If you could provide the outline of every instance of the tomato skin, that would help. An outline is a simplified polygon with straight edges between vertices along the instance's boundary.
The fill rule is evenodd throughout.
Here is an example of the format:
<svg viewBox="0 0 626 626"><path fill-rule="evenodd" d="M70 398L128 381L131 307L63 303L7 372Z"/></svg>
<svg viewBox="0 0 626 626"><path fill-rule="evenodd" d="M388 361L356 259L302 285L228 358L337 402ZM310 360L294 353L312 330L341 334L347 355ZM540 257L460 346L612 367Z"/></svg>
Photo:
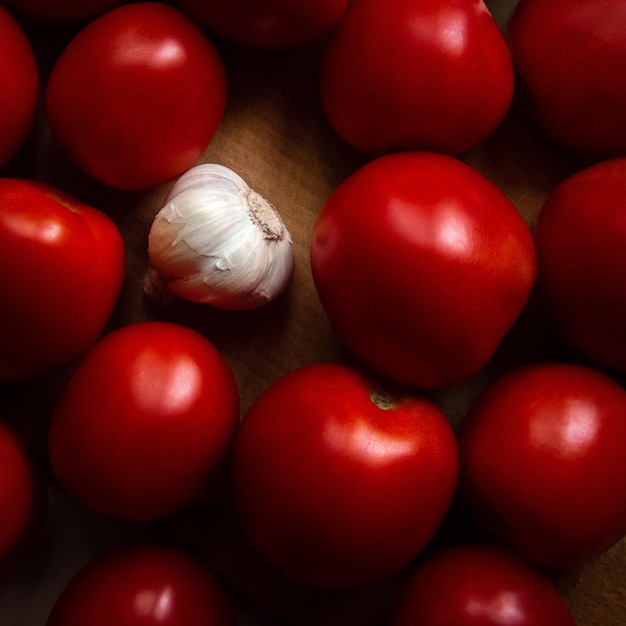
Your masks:
<svg viewBox="0 0 626 626"><path fill-rule="evenodd" d="M26 36L19 25L10 13L0 5L0 92L3 96L0 100L0 167L6 165L22 147L33 123L39 90L39 74L33 50Z"/></svg>
<svg viewBox="0 0 626 626"><path fill-rule="evenodd" d="M554 141L567 149L579 152L619 156L626 155L626 81L617 78L626 74L626 41L623 34L626 29L626 2L622 0L520 0L513 11L506 27L506 35L516 71L530 95L529 110L540 128Z"/></svg>
<svg viewBox="0 0 626 626"><path fill-rule="evenodd" d="M8 422L0 419L0 579L11 574L15 566L19 561L39 527L39 522L44 518L47 507L47 499L42 480L37 469L29 455L21 438Z"/></svg>
<svg viewBox="0 0 626 626"><path fill-rule="evenodd" d="M212 344L200 334L186 327L164 322L140 322L115 330L96 344L78 365L59 398L51 419L48 442L51 466L60 484L81 503L100 513L130 519L152 519L168 515L184 507L200 496L219 471L230 446L238 422L239 398L235 378L226 361Z"/></svg>
<svg viewBox="0 0 626 626"><path fill-rule="evenodd" d="M544 567L557 568L575 567L591 560L617 543L626 533L626 458L623 453L623 442L626 435L626 391L613 380L598 371L576 364L547 363L522 367L507 373L489 388L470 411L459 432L460 466L459 482L461 491L484 525L526 558Z"/></svg>
<svg viewBox="0 0 626 626"><path fill-rule="evenodd" d="M539 284L551 319L564 337L582 353L600 365L626 371L626 293L623 287L623 278L626 274L626 158L603 161L576 173L564 181L550 194L539 213L535 228L535 238L539 271Z"/></svg>
<svg viewBox="0 0 626 626"><path fill-rule="evenodd" d="M33 180L0 178L0 262L4 292L10 295L0 308L0 380L9 381L30 379L48 374L71 364L93 345L103 331L117 301L125 276L125 254L122 236L112 220L96 209L82 203L60 190Z"/></svg>
<svg viewBox="0 0 626 626"><path fill-rule="evenodd" d="M377 384L356 370L337 364L317 364L300 367L277 380L256 400L244 418L237 435L233 457L233 491L240 522L253 547L275 569L307 586L336 590L346 590L393 574L421 551L437 529L448 508L456 483L457 461L456 440L450 425L437 406L421 398L399 397L385 409L371 397L378 392Z"/></svg>
<svg viewBox="0 0 626 626"><path fill-rule="evenodd" d="M72 22L92 18L122 3L122 0L56 0L52 3L48 0L4 0L6 5L12 7L33 18L51 22Z"/></svg>
<svg viewBox="0 0 626 626"><path fill-rule="evenodd" d="M76 573L59 596L46 622L46 626L108 626L112 624L124 626L235 626L234 615L230 600L221 584L205 566L188 554L173 548L155 545L137 545L120 549L96 558Z"/></svg>
<svg viewBox="0 0 626 626"><path fill-rule="evenodd" d="M311 244L311 263L314 281L323 306L337 335L356 356L388 378L417 387L444 387L471 376L487 362L519 314L534 283L536 267L532 234L518 212L501 191L474 169L451 157L429 153L407 153L378 157L350 176L332 193L314 225Z"/></svg>
<svg viewBox="0 0 626 626"><path fill-rule="evenodd" d="M478 144L493 132L508 110L513 94L513 69L506 43L495 21L482 0L422 0L418 3L411 0L360 0L351 5L333 33L326 49L321 70L321 98L328 118L335 131L346 141L363 152L376 156L401 150L428 150L449 154L459 154Z"/></svg>
<svg viewBox="0 0 626 626"><path fill-rule="evenodd" d="M224 113L226 94L225 71L217 50L203 32L178 10L158 2L138 2L116 8L88 24L68 45L55 64L46 90L46 109L52 130L75 163L94 179L113 187L128 190L146 189L170 181L195 164L215 134Z"/></svg>
<svg viewBox="0 0 626 626"><path fill-rule="evenodd" d="M569 608L545 573L506 550L489 544L475 544L449 547L435 554L418 565L412 574L394 610L388 626L445 626L453 624L457 626L575 626L575 620Z"/></svg>
<svg viewBox="0 0 626 626"><path fill-rule="evenodd" d="M348 6L350 0L301 0L297 3L287 0L232 0L227 3L216 0L179 0L179 6L197 22L214 33L234 43L255 48L277 49L290 48L308 43L322 36L338 23Z"/></svg>

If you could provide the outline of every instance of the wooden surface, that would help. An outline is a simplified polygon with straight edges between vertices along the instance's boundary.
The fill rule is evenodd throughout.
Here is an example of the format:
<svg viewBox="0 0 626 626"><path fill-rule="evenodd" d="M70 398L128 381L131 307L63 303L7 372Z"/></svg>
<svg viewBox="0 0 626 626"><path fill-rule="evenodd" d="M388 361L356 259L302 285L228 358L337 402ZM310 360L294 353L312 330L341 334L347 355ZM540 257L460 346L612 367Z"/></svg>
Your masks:
<svg viewBox="0 0 626 626"><path fill-rule="evenodd" d="M262 310L233 313L178 301L162 309L149 305L142 296L141 281L147 266L147 235L153 216L160 209L168 184L144 193L125 193L103 187L86 178L66 160L50 134L42 109L27 148L0 175L30 176L58 186L113 216L122 231L128 251L127 279L108 329L147 319L163 319L189 325L212 340L230 362L240 386L243 412L263 389L283 373L309 362L351 360L331 331L312 284L308 256L310 232L318 211L335 187L366 160L346 145L330 129L319 104L316 77L323 41L289 52L248 52L217 41L229 75L229 103L222 126L201 160L230 166L279 209L293 237L297 267L289 290L281 300ZM3 385L0 409L40 448L43 470L48 473L50 508L44 531L35 549L13 576L0 586L0 626L43 626L50 607L71 575L82 565L107 549L142 539L162 541L185 547L205 560L225 582L237 605L239 626L369 626L380 625L403 580L403 573L368 590L337 596L305 590L267 570L242 542L229 510L227 494L219 489L188 510L167 520L138 524L103 518L86 510L66 496L50 477L43 452L46 419L67 372L36 384ZM565 177L584 165L553 147L539 135L516 104L498 130L483 145L460 157L491 179L511 198L531 227L546 195ZM462 419L472 401L490 380L514 365L542 358L581 359L560 342L544 319L539 301L534 297L485 370L457 387L431 394L455 426ZM626 540L589 565L552 576L574 612L579 626L624 626L626 622ZM33 23L24 24L33 39L43 76L73 32L73 26L50 32ZM435 548L450 537L474 537L475 530L461 509L454 508L433 544ZM500 24L504 24L513 1L488 2Z"/></svg>

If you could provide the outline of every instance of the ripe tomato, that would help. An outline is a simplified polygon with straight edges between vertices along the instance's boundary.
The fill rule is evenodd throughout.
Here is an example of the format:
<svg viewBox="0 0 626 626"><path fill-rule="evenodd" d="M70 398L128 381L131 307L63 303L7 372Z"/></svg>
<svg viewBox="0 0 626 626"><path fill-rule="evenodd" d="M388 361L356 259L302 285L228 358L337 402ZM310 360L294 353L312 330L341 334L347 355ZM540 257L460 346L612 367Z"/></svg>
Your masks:
<svg viewBox="0 0 626 626"><path fill-rule="evenodd" d="M389 626L530 626L575 626L575 620L567 605L545 573L501 548L485 544L449 547L421 563L413 573L394 610Z"/></svg>
<svg viewBox="0 0 626 626"><path fill-rule="evenodd" d="M535 278L535 258L531 232L518 212L501 191L474 169L452 157L427 153L405 153L381 157L365 165L341 184L329 198L314 225L311 246L313 278L323 306L337 334L354 354L385 376L418 387L444 387L474 374L488 361L525 304Z"/></svg>
<svg viewBox="0 0 626 626"><path fill-rule="evenodd" d="M12 7L33 18L53 22L69 22L92 18L103 12L121 4L123 0L56 0L52 2L48 0L4 0L5 4Z"/></svg>
<svg viewBox="0 0 626 626"><path fill-rule="evenodd" d="M76 573L64 589L51 610L46 626L133 626L235 626L234 615L230 600L221 584L205 566L190 555L176 549L157 545L139 545L114 551L93 560Z"/></svg>
<svg viewBox="0 0 626 626"><path fill-rule="evenodd" d="M420 0L360 0L351 5L331 37L326 50L321 71L321 93L324 109L333 128L346 141L366 153L378 155L404 149L430 150L450 154L458 154L478 144L494 131L508 110L513 94L513 69L506 43L495 21L482 0Z"/></svg>
<svg viewBox="0 0 626 626"><path fill-rule="evenodd" d="M233 491L241 524L254 549L274 568L308 586L338 590L351 588L393 574L419 553L435 533L447 510L455 488L457 468L456 440L450 424L436 406L422 398L391 395L363 374L344 365L318 364L300 367L274 382L254 403L243 420L236 439L233 458Z"/></svg>
<svg viewBox="0 0 626 626"><path fill-rule="evenodd" d="M574 567L586 562L610 548L626 534L626 456L622 447L626 436L626 391L611 379L595 370L577 365L555 363L526 366L510 372L494 383L477 402L462 425L459 437L461 491L486 527L524 556L542 566L554 568Z"/></svg>
<svg viewBox="0 0 626 626"><path fill-rule="evenodd" d="M626 155L626 81L622 80L626 73L626 0L519 0L508 22L506 32L515 68L528 93L529 110L540 127L553 141L571 150L617 156Z"/></svg>
<svg viewBox="0 0 626 626"><path fill-rule="evenodd" d="M46 494L38 471L30 458L19 436L7 422L0 420L0 576L7 576L21 557L45 513L47 506Z"/></svg>
<svg viewBox="0 0 626 626"><path fill-rule="evenodd" d="M8 11L0 5L0 92L2 96L0 100L0 167L6 165L17 153L22 148L32 124L37 103L39 84L39 75L34 54L29 41L19 25Z"/></svg>
<svg viewBox="0 0 626 626"><path fill-rule="evenodd" d="M539 214L535 229L535 237L539 271L539 281L551 318L564 337L579 350L599 364L626 371L626 291L623 286L626 269L626 157L602 162L577 173L559 185L548 198Z"/></svg>
<svg viewBox="0 0 626 626"><path fill-rule="evenodd" d="M180 7L198 23L220 36L235 43L255 48L287 48L305 44L327 33L341 18L349 4L349 0L301 0L295 4L292 0L232 0L225 2L218 0L179 0Z"/></svg>
<svg viewBox="0 0 626 626"><path fill-rule="evenodd" d="M51 419L48 442L51 466L61 485L80 502L100 513L132 519L152 519L173 513L198 498L218 471L229 448L239 417L239 397L235 379L226 361L209 341L193 330L176 324L157 322L139 322L114 331L95 345L79 364L63 391Z"/></svg>
<svg viewBox="0 0 626 626"><path fill-rule="evenodd" d="M0 308L0 380L19 380L37 377L69 365L93 345L101 333L115 305L124 279L125 255L122 236L114 224L105 214L80 202L59 190L34 180L0 179L0 271L5 297Z"/></svg>
<svg viewBox="0 0 626 626"><path fill-rule="evenodd" d="M54 65L47 88L46 101L48 117L53 131L76 164L96 180L121 189L143 189L167 182L191 167L201 155L216 132L224 111L226 94L226 82L223 64L215 48L203 32L178 10L158 2L137 2L114 9L88 24L69 44Z"/></svg>

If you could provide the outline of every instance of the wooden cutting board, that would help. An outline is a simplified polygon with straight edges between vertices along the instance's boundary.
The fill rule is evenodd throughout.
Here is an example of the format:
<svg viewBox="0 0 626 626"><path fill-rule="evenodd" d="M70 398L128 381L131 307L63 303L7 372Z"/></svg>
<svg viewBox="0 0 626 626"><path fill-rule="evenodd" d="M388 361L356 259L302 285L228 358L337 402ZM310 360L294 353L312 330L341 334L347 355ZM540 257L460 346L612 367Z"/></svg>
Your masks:
<svg viewBox="0 0 626 626"><path fill-rule="evenodd" d="M175 321L197 329L214 342L231 364L240 386L243 413L260 392L283 373L309 362L352 361L332 332L313 288L308 253L310 234L316 215L336 186L367 160L336 137L324 116L317 93L317 69L324 42L287 52L250 52L218 42L229 76L229 104L221 128L200 161L228 165L277 207L293 236L297 267L289 291L277 302L259 311L227 312L178 301L160 309L144 300L140 283L148 266L147 237L152 218L161 207L169 184L143 193L120 192L94 183L68 163L51 135L41 111L28 147L0 176L30 176L55 185L110 214L120 227L128 250L127 276L121 297L107 330L138 321L154 319ZM70 576L82 565L107 549L138 540L151 539L175 543L204 558L223 580L237 602L240 626L284 625L293 626L379 626L404 579L403 573L370 589L344 595L325 594L306 590L268 570L249 550L237 532L224 490L219 488L189 510L162 522L139 524L102 518L70 500L49 478L50 511L40 543L11 579L0 585L0 625L5 626L43 626L49 609ZM460 158L482 172L509 196L531 227L545 198L560 181L584 165L549 144L534 128L516 104L492 137ZM463 384L431 395L456 426L474 399L489 381L514 365L545 358L580 359L562 345L545 320L537 300L533 298L486 369ZM626 626L626 539L603 556L582 568L553 574L554 581L576 615L578 626ZM43 449L46 417L68 372L37 384L7 385L1 388L0 409ZM26 22L44 77L74 30L64 26L53 32ZM472 535L472 524L454 510L434 546L451 532ZM498 22L503 26L514 2L493 0L490 5Z"/></svg>

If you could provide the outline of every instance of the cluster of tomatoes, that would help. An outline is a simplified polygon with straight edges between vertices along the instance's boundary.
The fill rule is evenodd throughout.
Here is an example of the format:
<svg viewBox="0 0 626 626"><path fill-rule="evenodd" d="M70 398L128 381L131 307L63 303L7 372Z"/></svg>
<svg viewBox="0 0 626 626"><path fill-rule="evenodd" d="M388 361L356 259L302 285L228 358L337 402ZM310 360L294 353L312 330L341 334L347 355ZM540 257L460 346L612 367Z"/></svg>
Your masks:
<svg viewBox="0 0 626 626"><path fill-rule="evenodd" d="M126 279L127 249L113 218L48 183L24 178L0 177L0 254L3 300L0 310L0 382L6 387L65 373L46 426L46 458L55 480L76 502L99 515L144 523L173 516L196 502L225 475L239 527L255 554L274 571L305 587L337 594L366 588L410 569L410 579L385 618L394 626L456 624L573 626L575 618L544 570L578 567L612 548L626 535L626 393L621 382L626 368L626 43L626 2L619 0L520 0L503 35L484 2L463 0L355 0L160 2L6 0L0 10L0 168L8 167L23 149L41 106L49 129L72 164L102 186L135 193L168 183L197 163L217 132L227 107L227 74L210 35L244 48L287 49L326 38L319 73L320 104L334 133L369 159L336 188L315 219L309 252L313 285L334 332L355 361L305 365L273 381L242 416L238 382L223 354L199 331L170 321L142 321L110 330L108 325ZM169 545L137 545L97 559L75 575L53 606L47 626L141 623L226 626L235 622L233 603L223 585L198 558ZM518 93L532 122L548 139L586 163L551 192L532 230L503 190L458 157L490 137L504 118ZM554 328L576 355L571 362L538 362L512 368L483 390L457 429L428 393L465 382L487 365L535 293ZM46 483L16 430L6 419L0 422L0 564L9 576L45 520ZM51 24L85 23L57 57L43 90L37 62L20 21ZM457 497L480 529L481 541L429 550Z"/></svg>

